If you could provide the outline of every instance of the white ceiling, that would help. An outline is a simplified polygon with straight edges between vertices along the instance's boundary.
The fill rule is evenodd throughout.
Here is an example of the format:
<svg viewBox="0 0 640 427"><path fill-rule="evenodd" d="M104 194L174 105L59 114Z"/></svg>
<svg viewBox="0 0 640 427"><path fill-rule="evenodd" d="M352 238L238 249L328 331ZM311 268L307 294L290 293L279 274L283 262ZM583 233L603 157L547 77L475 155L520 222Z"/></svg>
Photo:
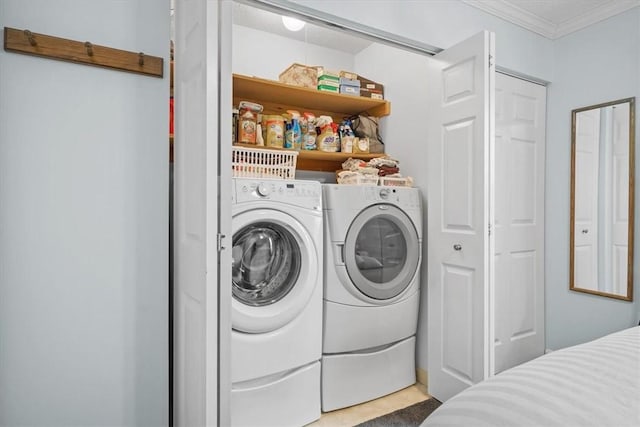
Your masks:
<svg viewBox="0 0 640 427"><path fill-rule="evenodd" d="M541 35L550 39L558 38L640 5L640 0L449 0L460 1ZM359 52L371 44L369 40L336 30L308 23L301 31L293 32L286 30L282 24L280 15L240 3L234 2L233 19L235 24L334 49L354 54Z"/></svg>
<svg viewBox="0 0 640 427"><path fill-rule="evenodd" d="M640 0L462 0L467 4L499 17L551 39L555 39L576 31L640 5Z"/></svg>
<svg viewBox="0 0 640 427"><path fill-rule="evenodd" d="M243 4L238 3L234 3L233 10L233 23L239 25L258 30L282 36L288 38L353 54L356 54L373 43L361 37L352 36L347 33L307 23L302 30L295 32L287 30L283 25L280 15Z"/></svg>

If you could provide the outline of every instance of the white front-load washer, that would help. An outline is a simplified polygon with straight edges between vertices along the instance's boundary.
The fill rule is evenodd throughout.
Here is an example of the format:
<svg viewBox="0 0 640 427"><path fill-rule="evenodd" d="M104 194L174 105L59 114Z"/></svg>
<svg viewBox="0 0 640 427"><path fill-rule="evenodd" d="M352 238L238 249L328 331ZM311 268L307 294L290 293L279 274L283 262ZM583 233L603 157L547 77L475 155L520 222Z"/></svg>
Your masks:
<svg viewBox="0 0 640 427"><path fill-rule="evenodd" d="M233 233L231 367L231 423L235 426L302 426L320 418L320 369L322 330L322 261L323 247L322 194L320 183L312 181L297 181L233 178L232 223Z"/></svg>
<svg viewBox="0 0 640 427"><path fill-rule="evenodd" d="M360 403L388 394L415 383L415 335L417 328L422 250L422 212L420 194L418 188L324 184L323 189L325 235L324 314L322 373L322 411L328 411Z"/></svg>

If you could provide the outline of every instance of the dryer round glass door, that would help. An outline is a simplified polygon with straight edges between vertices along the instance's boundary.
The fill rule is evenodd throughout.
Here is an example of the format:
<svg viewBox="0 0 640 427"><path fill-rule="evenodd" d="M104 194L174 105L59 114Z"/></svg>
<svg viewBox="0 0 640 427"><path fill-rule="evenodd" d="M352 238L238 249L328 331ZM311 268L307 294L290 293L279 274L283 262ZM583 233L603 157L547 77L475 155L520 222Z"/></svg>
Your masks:
<svg viewBox="0 0 640 427"><path fill-rule="evenodd" d="M234 216L232 226L234 231L232 254L232 320L233 328L240 331L255 333L271 331L284 325L298 315L307 303L315 287L318 267L316 248L306 229L294 218L280 211L267 209L244 212Z"/></svg>
<svg viewBox="0 0 640 427"><path fill-rule="evenodd" d="M358 214L350 226L345 239L344 252L344 259L347 272L352 282L359 291L368 297L379 300L388 300L400 295L410 284L418 269L420 260L420 243L416 229L411 220L403 211L392 205L386 204L377 204L369 207Z"/></svg>

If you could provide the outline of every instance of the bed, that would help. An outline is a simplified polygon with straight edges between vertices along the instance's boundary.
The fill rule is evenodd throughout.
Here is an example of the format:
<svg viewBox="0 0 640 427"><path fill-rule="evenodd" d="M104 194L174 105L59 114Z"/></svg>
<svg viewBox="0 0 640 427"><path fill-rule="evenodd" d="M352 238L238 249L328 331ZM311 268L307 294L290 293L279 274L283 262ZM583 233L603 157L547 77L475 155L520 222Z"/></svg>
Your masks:
<svg viewBox="0 0 640 427"><path fill-rule="evenodd" d="M422 427L435 426L563 426L592 426L605 427L640 426L640 325L614 333L587 343L552 352L531 361L510 369L472 386L450 399L437 409L422 423Z"/></svg>

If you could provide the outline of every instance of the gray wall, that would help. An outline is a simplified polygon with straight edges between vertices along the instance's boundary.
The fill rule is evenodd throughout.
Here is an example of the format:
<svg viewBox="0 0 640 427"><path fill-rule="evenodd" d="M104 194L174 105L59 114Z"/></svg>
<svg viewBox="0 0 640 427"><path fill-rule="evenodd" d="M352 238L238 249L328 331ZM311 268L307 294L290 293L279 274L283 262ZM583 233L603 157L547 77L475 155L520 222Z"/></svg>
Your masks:
<svg viewBox="0 0 640 427"><path fill-rule="evenodd" d="M0 63L0 425L103 425L160 426L168 423L167 271L168 267L168 80L10 53L1 50ZM169 47L169 0L122 0L1 0L0 25L128 50L167 58Z"/></svg>
<svg viewBox="0 0 640 427"><path fill-rule="evenodd" d="M569 238L571 110L577 108L627 97L640 96L640 7L554 41L554 77L548 91L546 213L546 335L548 348L555 349L582 342L598 337L607 333L637 324L640 316L640 239L636 231L634 270L635 274L634 287L635 301L631 303L577 292L569 291ZM640 228L640 188L636 185L636 230ZM636 165L640 165L640 149L636 148ZM640 126L636 120L636 136Z"/></svg>

